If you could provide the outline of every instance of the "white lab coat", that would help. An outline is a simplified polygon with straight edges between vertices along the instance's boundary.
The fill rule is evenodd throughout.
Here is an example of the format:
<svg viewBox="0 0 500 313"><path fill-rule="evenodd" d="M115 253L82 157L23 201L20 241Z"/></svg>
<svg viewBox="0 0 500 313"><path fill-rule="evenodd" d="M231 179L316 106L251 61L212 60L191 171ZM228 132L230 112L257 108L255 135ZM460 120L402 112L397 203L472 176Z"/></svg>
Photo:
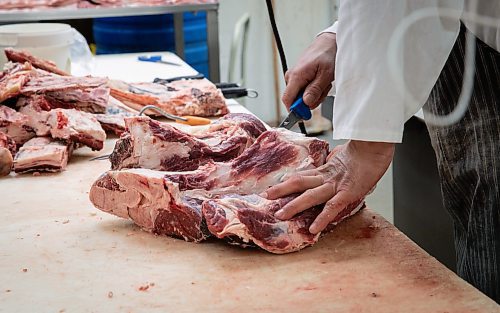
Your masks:
<svg viewBox="0 0 500 313"><path fill-rule="evenodd" d="M404 81L415 102L409 100L407 96L395 89L394 77L389 70L387 48L394 29L398 26L403 18L422 8L449 8L461 10L468 5L466 0L447 0L340 0L339 19L334 25L324 31L337 33L337 50L335 77L336 95L333 113L334 139L349 139L386 142L402 142L403 124L423 106L433 87L445 63L459 33L460 20L435 17L427 18L412 25L407 32L402 47L399 66L404 68ZM496 28L477 26L474 32L476 36L498 51L500 46L500 19ZM500 18L500 0L478 0L478 14ZM464 21L467 28L472 27L470 22Z"/></svg>

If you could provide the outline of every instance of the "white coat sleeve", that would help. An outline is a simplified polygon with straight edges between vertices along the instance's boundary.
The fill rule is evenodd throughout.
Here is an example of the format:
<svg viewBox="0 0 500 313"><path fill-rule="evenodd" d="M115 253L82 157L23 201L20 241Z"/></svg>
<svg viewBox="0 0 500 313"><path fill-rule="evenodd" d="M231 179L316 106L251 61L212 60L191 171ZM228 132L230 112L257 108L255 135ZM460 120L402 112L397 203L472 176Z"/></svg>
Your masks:
<svg viewBox="0 0 500 313"><path fill-rule="evenodd" d="M399 64L404 70L404 80L415 101L408 101L408 97L396 90L393 78L388 66L387 48L394 29L400 24L401 20L415 11L427 7L437 8L438 4L460 10L459 0L380 0L376 1L366 0L345 0L340 2L337 36L338 49L336 59L336 71L335 76L336 94L333 115L334 139L347 139L384 142L401 142L402 138L404 123L423 106L445 63L456 39L460 26L459 20L441 19L437 17L428 18L411 26L403 41Z"/></svg>
<svg viewBox="0 0 500 313"><path fill-rule="evenodd" d="M331 33L335 33L336 35L337 31L338 23L339 22L335 21L334 24L333 24L329 27L319 33L318 35L326 32Z"/></svg>

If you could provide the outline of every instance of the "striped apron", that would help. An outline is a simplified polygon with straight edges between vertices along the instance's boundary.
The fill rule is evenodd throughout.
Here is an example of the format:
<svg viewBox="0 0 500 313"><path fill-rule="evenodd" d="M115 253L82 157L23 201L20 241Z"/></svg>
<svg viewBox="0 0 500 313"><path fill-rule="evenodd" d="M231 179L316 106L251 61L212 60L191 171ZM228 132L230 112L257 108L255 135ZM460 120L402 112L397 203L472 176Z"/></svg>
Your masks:
<svg viewBox="0 0 500 313"><path fill-rule="evenodd" d="M499 275L500 261L500 53L477 38L475 78L473 94L465 116L456 124L443 127L427 125L437 159L444 205L453 218L457 263L457 274L497 302L500 302L500 279ZM462 26L459 36L443 69L424 107L433 114L442 115L451 112L458 101L463 77L466 28Z"/></svg>

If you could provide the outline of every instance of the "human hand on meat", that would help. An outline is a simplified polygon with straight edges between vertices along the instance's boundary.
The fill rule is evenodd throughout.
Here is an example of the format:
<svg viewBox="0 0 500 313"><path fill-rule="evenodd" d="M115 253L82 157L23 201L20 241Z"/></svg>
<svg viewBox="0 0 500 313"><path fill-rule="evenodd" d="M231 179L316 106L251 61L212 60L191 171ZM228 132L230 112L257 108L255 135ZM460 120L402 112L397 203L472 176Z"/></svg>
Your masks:
<svg viewBox="0 0 500 313"><path fill-rule="evenodd" d="M298 213L320 204L326 203L324 208L310 227L309 231L314 234L321 232L343 209L360 201L371 191L386 171L392 160L394 152L394 144L388 143L357 141L353 140L334 149L327 158L327 163L316 169L302 171L292 176L285 181L268 189L263 195L268 199L277 199L295 193L303 193L276 212L276 217L283 220L289 219Z"/></svg>
<svg viewBox="0 0 500 313"><path fill-rule="evenodd" d="M335 59L337 50L336 39L336 34L332 33L323 33L317 37L313 42L303 53L299 59L296 66L286 72L285 76L286 86L282 100L288 109L297 97L300 91L304 90L303 100L311 108L316 108L323 100L327 95L331 88L331 84L334 79L335 65Z"/></svg>

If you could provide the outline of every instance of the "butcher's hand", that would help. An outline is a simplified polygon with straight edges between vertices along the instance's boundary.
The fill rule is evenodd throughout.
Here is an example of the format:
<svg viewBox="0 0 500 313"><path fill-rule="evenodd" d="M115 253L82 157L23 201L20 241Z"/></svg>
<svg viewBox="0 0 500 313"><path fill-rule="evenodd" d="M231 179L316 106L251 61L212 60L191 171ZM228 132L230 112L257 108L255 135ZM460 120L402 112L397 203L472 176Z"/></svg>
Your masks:
<svg viewBox="0 0 500 313"><path fill-rule="evenodd" d="M269 199L277 199L295 193L303 193L276 212L276 217L283 220L289 219L298 213L320 204L326 203L323 210L311 225L309 231L314 234L321 232L343 209L360 201L372 190L386 171L392 160L394 152L394 144L390 143L367 142L363 141L350 141L343 145L336 147L328 157L326 164L316 169L302 171L292 176L283 182L268 189L262 195Z"/></svg>
<svg viewBox="0 0 500 313"><path fill-rule="evenodd" d="M316 37L312 44L305 50L299 59L296 66L287 71L285 75L286 86L282 100L288 109L296 99L300 91L304 90L303 100L312 109L317 107L327 95L331 88L331 84L334 79L335 67L335 61L337 49L336 40L336 34L332 33L323 33Z"/></svg>

